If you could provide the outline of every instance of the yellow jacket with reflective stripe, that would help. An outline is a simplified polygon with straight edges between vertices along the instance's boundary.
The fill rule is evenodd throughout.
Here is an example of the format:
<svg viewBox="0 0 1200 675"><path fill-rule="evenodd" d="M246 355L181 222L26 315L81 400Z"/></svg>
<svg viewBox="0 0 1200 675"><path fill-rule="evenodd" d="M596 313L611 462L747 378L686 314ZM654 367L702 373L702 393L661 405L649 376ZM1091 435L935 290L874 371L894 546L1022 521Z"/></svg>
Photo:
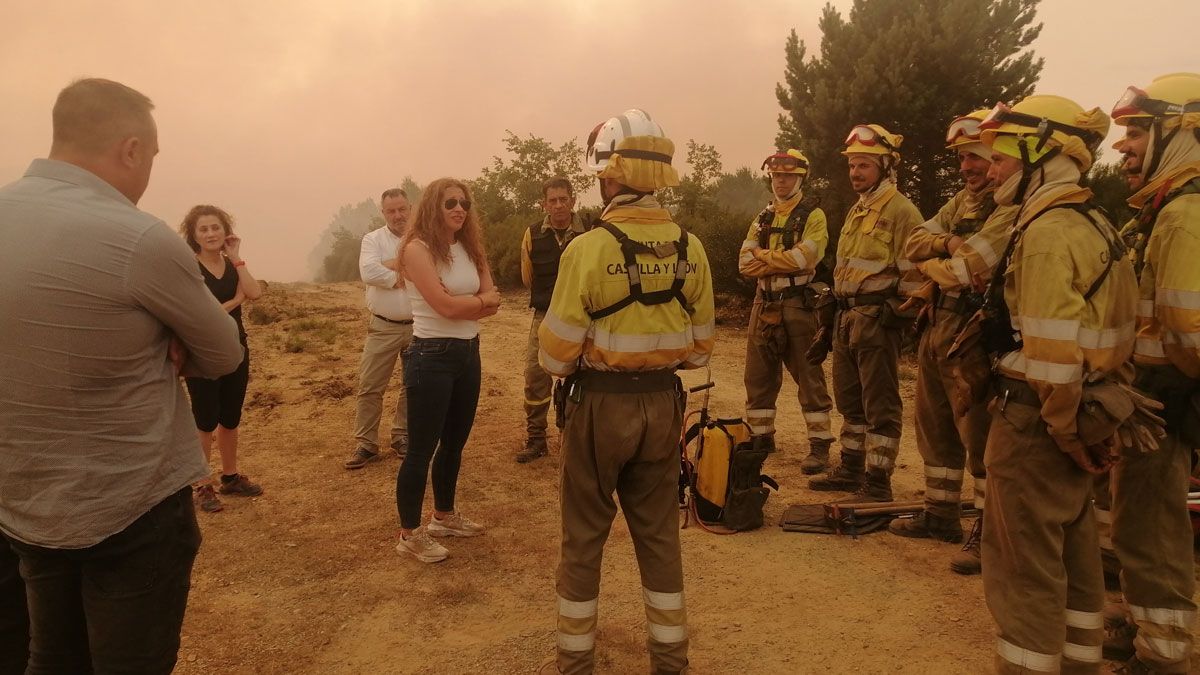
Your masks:
<svg viewBox="0 0 1200 675"><path fill-rule="evenodd" d="M1083 214L1062 207L1044 213L1028 224L1017 244L1006 275L1005 300L1023 342L1022 350L1002 355L998 367L1002 374L1027 381L1037 392L1042 402L1041 413L1051 435L1065 452L1080 447L1075 421L1085 381L1094 381L1110 374L1127 382L1132 374L1126 366L1133 352L1137 289L1132 263L1125 255L1114 261L1108 275L1089 301L1083 297L1104 271L1108 257L1108 243ZM1092 194L1089 190L1072 185L1057 185L1034 192L1021 215L1025 220L1053 205L1085 202ZM1098 210L1092 214L1108 227Z"/></svg>
<svg viewBox="0 0 1200 675"><path fill-rule="evenodd" d="M701 367L708 362L714 343L714 298L709 263L700 240L688 233L687 272L682 291L692 309L690 314L675 300L655 305L632 304L613 314L593 321L587 312L606 308L629 295L630 289L621 249L615 237L600 227L576 237L564 251L549 310L539 329L540 363L551 375L564 376L576 370L581 355L585 369L635 371ZM681 229L651 195L632 201L618 197L600 217L636 241L650 245L678 241ZM644 293L669 288L674 280L677 255L659 258L652 254L639 254L637 258Z"/></svg>
<svg viewBox="0 0 1200 675"><path fill-rule="evenodd" d="M912 231L905 246L905 254L922 275L936 282L943 292L954 297L960 289L985 285L1007 247L1018 210L1017 206L997 206L976 233L967 235L963 243L951 256L945 248L961 220L981 217L983 210L982 200L991 200L994 189L975 196L964 188L944 205L934 217Z"/></svg>
<svg viewBox="0 0 1200 675"><path fill-rule="evenodd" d="M1200 194L1184 194L1172 200L1157 214L1146 248L1139 286L1138 327L1134 361L1140 364L1172 364L1191 378L1200 378ZM1170 176L1163 176L1159 186L1172 179L1172 185L1181 185L1200 174L1200 168L1185 166Z"/></svg>
<svg viewBox="0 0 1200 675"><path fill-rule="evenodd" d="M846 297L864 294L891 293L893 289L906 296L921 286L921 275L902 253L904 244L913 228L921 225L922 217L912 202L902 195L889 180L868 195L862 196L848 212L838 242L836 267L833 274L835 296Z"/></svg>
<svg viewBox="0 0 1200 675"><path fill-rule="evenodd" d="M796 234L794 243L791 249L784 250L784 233L772 232L769 236L767 248L760 247L758 220L752 222L739 254L738 266L741 275L759 280L757 286L763 290L778 291L789 286L807 284L812 281L816 266L824 256L828 241L827 218L821 209L815 207L809 214L801 231ZM772 229L784 229L788 219L803 197L799 194L791 199L783 201L776 200L767 208L775 214L771 225Z"/></svg>

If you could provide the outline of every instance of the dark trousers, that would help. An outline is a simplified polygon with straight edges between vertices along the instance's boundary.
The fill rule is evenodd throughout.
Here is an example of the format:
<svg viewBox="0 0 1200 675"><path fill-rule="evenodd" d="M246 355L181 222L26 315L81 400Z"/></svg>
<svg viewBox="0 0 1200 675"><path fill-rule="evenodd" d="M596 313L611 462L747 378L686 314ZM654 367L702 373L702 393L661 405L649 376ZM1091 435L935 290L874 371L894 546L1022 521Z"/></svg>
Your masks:
<svg viewBox="0 0 1200 675"><path fill-rule="evenodd" d="M426 485L432 462L432 480L435 510L453 512L462 452L472 428L481 385L481 369L478 338L468 340L449 338L414 338L404 357L404 380L408 406L409 449L398 471L396 498L402 528L414 529L420 526Z"/></svg>
<svg viewBox="0 0 1200 675"><path fill-rule="evenodd" d="M81 549L50 549L10 540L19 559L28 597L31 636L28 674L125 673L149 674L170 673L176 662L193 563L201 541L189 485L172 494L120 532L95 545Z"/></svg>
<svg viewBox="0 0 1200 675"><path fill-rule="evenodd" d="M202 432L213 432L219 425L227 429L235 429L239 426L248 385L250 352L248 347L243 343L245 354L242 362L235 371L216 379L197 378L191 377L185 379L196 427Z"/></svg>
<svg viewBox="0 0 1200 675"><path fill-rule="evenodd" d="M29 624L24 581L20 577L18 559L6 540L0 535L0 675L7 675L24 673L28 657L29 637Z"/></svg>

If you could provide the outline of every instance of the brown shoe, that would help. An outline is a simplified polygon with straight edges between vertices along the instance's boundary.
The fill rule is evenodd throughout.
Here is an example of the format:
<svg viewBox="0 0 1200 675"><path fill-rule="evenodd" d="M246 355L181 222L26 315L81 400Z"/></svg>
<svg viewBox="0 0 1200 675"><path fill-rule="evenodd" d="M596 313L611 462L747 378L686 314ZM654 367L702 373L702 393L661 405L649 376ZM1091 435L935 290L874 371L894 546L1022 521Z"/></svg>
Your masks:
<svg viewBox="0 0 1200 675"><path fill-rule="evenodd" d="M801 461L801 470L804 475L814 475L822 473L829 469L829 453L831 442L818 439L810 439L810 453Z"/></svg>
<svg viewBox="0 0 1200 675"><path fill-rule="evenodd" d="M528 439L523 450L516 455L516 462L524 464L535 460L548 454L548 449L546 441L543 437L542 439Z"/></svg>
<svg viewBox="0 0 1200 675"><path fill-rule="evenodd" d="M981 516L976 521L962 549L951 558L950 567L953 572L963 575L978 575L982 571L981 548L981 540L983 521Z"/></svg>
<svg viewBox="0 0 1200 675"><path fill-rule="evenodd" d="M397 458L403 460L406 455L408 447L408 438L407 436L396 439L392 442L391 447Z"/></svg>
<svg viewBox="0 0 1200 675"><path fill-rule="evenodd" d="M194 497L197 508L207 513L215 513L223 510L223 505L217 497L212 484L205 484L194 487Z"/></svg>
<svg viewBox="0 0 1200 675"><path fill-rule="evenodd" d="M351 457L344 462L344 467L349 470L360 469L370 463L377 461L381 459L379 453L373 452L365 448L359 447L354 452Z"/></svg>
<svg viewBox="0 0 1200 675"><path fill-rule="evenodd" d="M923 511L912 518L899 518L892 520L888 528L889 532L899 536L911 538L927 538L954 544L961 543L963 539L963 531L959 519L942 518Z"/></svg>
<svg viewBox="0 0 1200 675"><path fill-rule="evenodd" d="M263 494L263 490L261 486L250 481L246 475L238 473L231 476L222 475L220 480L221 484L219 490L220 494L248 497L255 497Z"/></svg>

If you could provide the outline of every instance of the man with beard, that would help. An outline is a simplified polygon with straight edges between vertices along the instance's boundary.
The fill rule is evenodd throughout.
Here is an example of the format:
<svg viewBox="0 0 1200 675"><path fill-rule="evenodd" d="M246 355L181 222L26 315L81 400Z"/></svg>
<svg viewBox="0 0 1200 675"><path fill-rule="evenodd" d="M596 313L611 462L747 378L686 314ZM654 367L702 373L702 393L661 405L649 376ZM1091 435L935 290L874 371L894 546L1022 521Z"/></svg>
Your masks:
<svg viewBox="0 0 1200 675"><path fill-rule="evenodd" d="M1140 281L1137 339L1133 357L1137 370L1135 385L1164 404L1167 434L1157 452L1126 451L1111 473L1112 543L1122 568L1121 583L1131 621L1104 644L1106 657L1129 659L1129 672L1187 673L1193 646L1192 627L1195 617L1192 531L1186 503L1192 448L1200 446L1200 272L1196 262L1200 257L1200 74L1182 73L1156 78L1144 91L1131 86L1112 111L1114 122L1125 127L1125 136L1116 146L1124 155L1123 169L1139 187L1128 203L1139 211L1133 225L1134 266Z"/></svg>
<svg viewBox="0 0 1200 675"><path fill-rule="evenodd" d="M809 169L807 159L799 150L791 149L770 155L762 165L769 173L774 199L751 225L739 255L739 271L756 282L756 295L749 323L744 381L747 395L746 413L754 444L773 453L777 396L782 384L782 367L786 367L797 386L808 434L809 452L800 467L805 474L817 474L827 469L829 449L833 441L829 415L832 405L821 366L804 357L818 331L817 303L827 297L828 285L814 281L817 266L823 258L828 240L826 217L821 209L803 200L803 184Z"/></svg>
<svg viewBox="0 0 1200 675"><path fill-rule="evenodd" d="M975 506L982 509L986 484L983 455L990 420L985 404L973 402L964 414L957 414L952 404L956 367L990 368L982 348L962 357L970 362L952 362L946 355L965 322L980 308L982 298L977 291L985 285L1008 242L1017 208L1013 206L998 208L993 198L995 187L988 176L991 152L979 141L979 123L989 113L985 108L953 120L946 135L947 148L957 152L964 187L931 219L911 232L904 253L930 281L928 306L923 310L930 317L919 343L915 420L918 446L925 464L925 511L914 518L893 520L888 529L899 536L934 539L954 543L962 541L961 496L964 468L968 461L974 481ZM951 568L960 574L978 574L980 567L979 545L982 519L978 520L963 551L951 561Z"/></svg>
<svg viewBox="0 0 1200 675"><path fill-rule="evenodd" d="M1098 108L1088 111L1063 97L1036 95L1009 107L1000 103L981 124L981 141L990 148L998 205L1020 205L1013 236L994 279L1003 281L1003 313L987 325L986 341L998 356L997 396L990 406L993 416L985 453L987 476L982 547L982 571L987 605L998 627L996 667L999 673L1058 672L1098 673L1101 660L1103 587L1098 538L1092 507L1092 476L1111 467L1117 427L1090 413L1118 398L1121 405L1133 406L1127 363L1133 351L1137 283L1116 230L1090 202L1091 192L1078 183L1093 162L1095 149L1108 130L1109 120ZM999 283L988 292L1001 293Z"/></svg>
<svg viewBox="0 0 1200 675"><path fill-rule="evenodd" d="M899 147L903 138L878 125L857 125L851 130L842 153L848 158L850 184L860 197L846 215L838 246L836 267L833 274L838 313L834 335L832 373L836 406L844 419L840 437L842 461L834 471L810 481L810 489L822 491L854 491L854 501L891 501L892 495L890 479L898 451L901 432L902 405L899 392L898 363L903 328L910 322L898 311L905 297L920 287L919 274L901 251L912 229L923 222L919 211L896 187L896 170L900 160Z"/></svg>

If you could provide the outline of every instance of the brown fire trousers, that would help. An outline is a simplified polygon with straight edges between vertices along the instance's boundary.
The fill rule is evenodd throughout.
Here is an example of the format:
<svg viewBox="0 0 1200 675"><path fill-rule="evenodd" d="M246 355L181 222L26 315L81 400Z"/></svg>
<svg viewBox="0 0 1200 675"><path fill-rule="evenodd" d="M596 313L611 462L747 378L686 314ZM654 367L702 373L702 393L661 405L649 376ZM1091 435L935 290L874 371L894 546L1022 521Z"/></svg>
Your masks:
<svg viewBox="0 0 1200 675"><path fill-rule="evenodd" d="M1102 659L1104 590L1098 536L1092 505L1093 477L1080 469L1049 435L1039 408L1010 401L1002 406L999 399L992 402L992 423L986 448L987 491L985 501L982 549L984 591L987 605L998 627L996 666L998 673L1098 673Z"/></svg>
<svg viewBox="0 0 1200 675"><path fill-rule="evenodd" d="M591 389L588 377L583 377L578 401L568 400L562 440L561 516L562 522L561 556L557 572L558 615L558 667L561 673L591 673L594 668L594 645L602 554L617 510L616 493L631 535L640 572L649 637L647 642L653 673L678 673L686 667L688 646L677 500L680 471L679 443L683 414L683 400L677 389L636 393L618 393L596 390L611 387L597 385Z"/></svg>
<svg viewBox="0 0 1200 675"><path fill-rule="evenodd" d="M901 331L897 328L884 327L879 317L883 307L876 305L839 310L832 352L832 376L836 405L844 420L840 437L844 455L866 455L866 467L885 470L890 476L894 469L900 441L902 418L902 405L899 392L898 361L901 344Z"/></svg>
<svg viewBox="0 0 1200 675"><path fill-rule="evenodd" d="M551 402L552 378L540 365L538 359L539 345L538 330L546 313L541 310L535 310L528 340L525 361L524 411L526 415L527 439L544 442L546 438L548 412Z"/></svg>
<svg viewBox="0 0 1200 675"><path fill-rule="evenodd" d="M782 314L765 321L762 316L764 305L760 297L754 304L749 322L744 380L747 397L746 408L747 422L754 436L769 435L775 433L776 403L782 384L782 367L786 369L798 386L798 399L804 415L810 447L828 447L833 439L829 414L832 406L822 367L808 362L805 356L819 327L816 312L805 306L805 297L794 297L766 304L768 312Z"/></svg>
<svg viewBox="0 0 1200 675"><path fill-rule="evenodd" d="M946 309L938 309L934 320L921 337L918 347L918 366L915 411L916 441L924 462L925 484L925 509L929 514L945 519L958 519L961 514L961 496L964 466L968 466L974 481L975 507L983 508L986 483L983 457L991 418L985 402L972 407L962 418L954 414L950 398L954 385L952 366L946 355L966 317ZM986 370L990 368L985 355L981 351L978 365Z"/></svg>
<svg viewBox="0 0 1200 675"><path fill-rule="evenodd" d="M1192 450L1173 432L1161 440L1159 450L1147 454L1128 449L1111 474L1112 506L1112 542L1121 566L1121 584L1130 615L1138 629L1134 645L1139 660L1161 673L1187 673L1193 646L1192 627L1196 616L1192 528L1186 503Z"/></svg>

